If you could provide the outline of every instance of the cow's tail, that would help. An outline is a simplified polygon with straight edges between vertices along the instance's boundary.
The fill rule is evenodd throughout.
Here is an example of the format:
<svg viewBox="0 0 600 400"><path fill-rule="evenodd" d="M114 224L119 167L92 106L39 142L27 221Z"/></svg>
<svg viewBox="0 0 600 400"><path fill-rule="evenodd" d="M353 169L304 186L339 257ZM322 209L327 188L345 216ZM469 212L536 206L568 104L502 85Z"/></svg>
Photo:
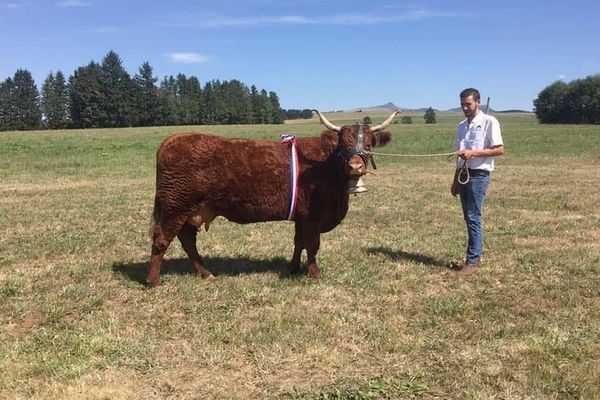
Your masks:
<svg viewBox="0 0 600 400"><path fill-rule="evenodd" d="M148 232L148 236L152 239L153 238L154 230L155 227L157 222L159 221L161 212L161 208L160 204L157 199L155 199L153 211L151 217L150 224Z"/></svg>

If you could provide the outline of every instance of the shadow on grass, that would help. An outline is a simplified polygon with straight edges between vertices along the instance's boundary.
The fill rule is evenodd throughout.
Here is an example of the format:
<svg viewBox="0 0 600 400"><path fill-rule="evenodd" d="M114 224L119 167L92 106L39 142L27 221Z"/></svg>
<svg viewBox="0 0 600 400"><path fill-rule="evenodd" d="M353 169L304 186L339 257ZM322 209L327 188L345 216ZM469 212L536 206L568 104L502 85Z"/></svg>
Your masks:
<svg viewBox="0 0 600 400"><path fill-rule="evenodd" d="M288 269L289 261L284 258L280 257L269 259L261 260L244 257L235 258L223 257L204 257L205 264L215 277L220 276L235 276L250 273L263 273L271 271L278 271L281 279L291 279L303 277L306 273L305 271L298 274L290 274ZM140 263L113 263L113 272L122 274L126 278L139 283L146 285L146 275L149 262L144 262ZM192 275L196 273L188 258L180 258L176 259L164 259L161 266L161 276L176 275Z"/></svg>
<svg viewBox="0 0 600 400"><path fill-rule="evenodd" d="M437 259L423 254L406 252L401 250L393 250L389 248L379 246L381 247L370 247L365 250L369 254L382 254L394 261L399 261L406 260L426 265L431 267L452 269L450 261Z"/></svg>

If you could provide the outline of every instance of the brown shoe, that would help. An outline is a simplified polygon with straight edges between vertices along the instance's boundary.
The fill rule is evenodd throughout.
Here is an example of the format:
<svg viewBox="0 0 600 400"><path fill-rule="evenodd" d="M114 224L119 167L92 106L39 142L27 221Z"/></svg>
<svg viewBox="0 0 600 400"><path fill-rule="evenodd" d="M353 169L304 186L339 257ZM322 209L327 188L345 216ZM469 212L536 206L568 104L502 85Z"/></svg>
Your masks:
<svg viewBox="0 0 600 400"><path fill-rule="evenodd" d="M463 267L458 271L458 274L462 276L468 276L472 275L478 271L480 267L480 263L478 262L476 263L465 263Z"/></svg>

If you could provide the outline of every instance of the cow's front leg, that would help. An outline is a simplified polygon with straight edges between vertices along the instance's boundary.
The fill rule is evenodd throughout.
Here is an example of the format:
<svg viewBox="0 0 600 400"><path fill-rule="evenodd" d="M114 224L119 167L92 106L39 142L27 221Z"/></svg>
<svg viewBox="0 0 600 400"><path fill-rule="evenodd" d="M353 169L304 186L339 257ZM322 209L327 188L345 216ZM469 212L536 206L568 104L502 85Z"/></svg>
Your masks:
<svg viewBox="0 0 600 400"><path fill-rule="evenodd" d="M290 274L296 274L300 272L301 262L301 255L304 248L304 244L302 230L303 229L301 220L297 220L295 223L294 248L294 251L292 259L290 263Z"/></svg>
<svg viewBox="0 0 600 400"><path fill-rule="evenodd" d="M170 224L162 220L155 223L153 230L153 236L151 257L147 272L147 281L151 287L155 287L159 285L160 281L160 271L162 262L165 254L170 244L175 236L175 232L177 232L181 226L175 222Z"/></svg>
<svg viewBox="0 0 600 400"><path fill-rule="evenodd" d="M318 251L320 246L320 228L319 224L307 222L304 226L302 231L303 231L304 246L307 250L308 276L312 278L319 278L320 272L317 266L316 257Z"/></svg>
<svg viewBox="0 0 600 400"><path fill-rule="evenodd" d="M154 231L150 263L147 270L147 281L151 287L157 287L160 281L160 270L164 255L171 243L172 237L165 236L161 227L156 227Z"/></svg>
<svg viewBox="0 0 600 400"><path fill-rule="evenodd" d="M212 278L213 276L211 272L205 268L203 260L197 249L196 242L197 228L187 223L186 222L178 234L178 237L184 250L188 256L197 274L203 278Z"/></svg>

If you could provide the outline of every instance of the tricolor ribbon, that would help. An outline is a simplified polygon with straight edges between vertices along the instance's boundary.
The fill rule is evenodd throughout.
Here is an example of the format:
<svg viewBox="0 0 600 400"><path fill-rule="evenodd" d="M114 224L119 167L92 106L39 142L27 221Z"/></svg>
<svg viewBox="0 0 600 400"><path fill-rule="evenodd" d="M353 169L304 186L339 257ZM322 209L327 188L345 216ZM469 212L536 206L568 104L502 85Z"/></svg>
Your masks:
<svg viewBox="0 0 600 400"><path fill-rule="evenodd" d="M282 141L283 144L291 143L290 174L290 179L291 185L289 205L289 210L287 214L287 220L291 220L293 219L296 207L298 194L298 189L299 167L297 151L296 144L297 141L295 135L281 135Z"/></svg>

